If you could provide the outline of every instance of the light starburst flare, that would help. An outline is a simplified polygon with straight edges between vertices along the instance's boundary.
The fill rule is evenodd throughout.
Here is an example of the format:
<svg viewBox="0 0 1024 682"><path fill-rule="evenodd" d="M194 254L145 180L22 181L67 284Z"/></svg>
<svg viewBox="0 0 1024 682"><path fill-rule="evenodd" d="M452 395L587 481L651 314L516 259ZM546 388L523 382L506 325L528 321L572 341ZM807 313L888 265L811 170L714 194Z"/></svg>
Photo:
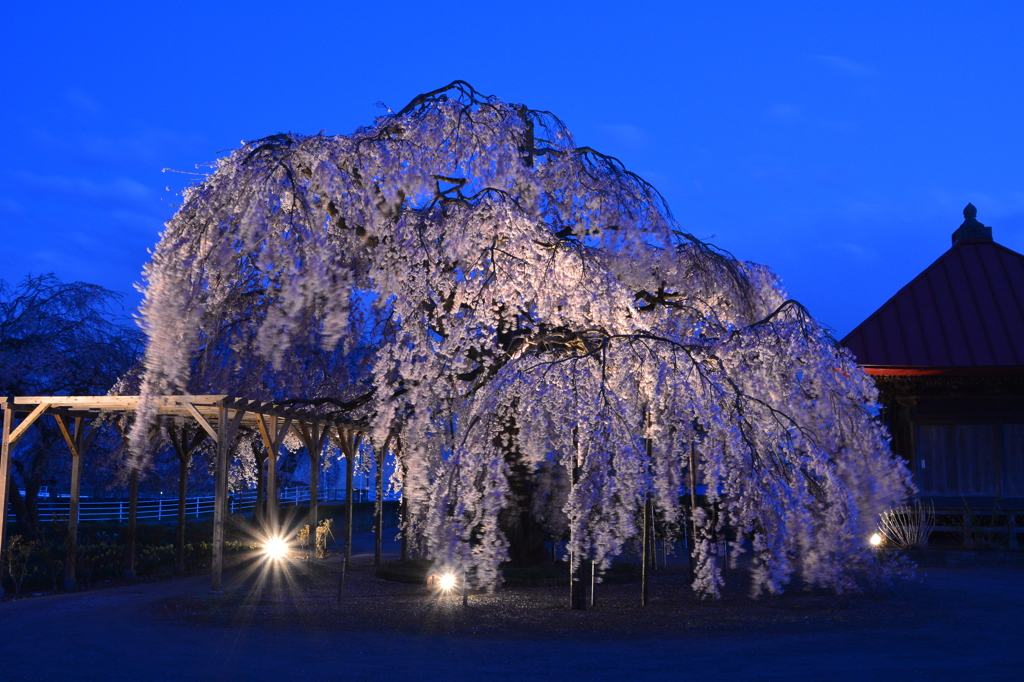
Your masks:
<svg viewBox="0 0 1024 682"><path fill-rule="evenodd" d="M289 550L288 544L282 537L276 536L267 539L263 545L263 553L265 557L273 561L281 561L287 557Z"/></svg>

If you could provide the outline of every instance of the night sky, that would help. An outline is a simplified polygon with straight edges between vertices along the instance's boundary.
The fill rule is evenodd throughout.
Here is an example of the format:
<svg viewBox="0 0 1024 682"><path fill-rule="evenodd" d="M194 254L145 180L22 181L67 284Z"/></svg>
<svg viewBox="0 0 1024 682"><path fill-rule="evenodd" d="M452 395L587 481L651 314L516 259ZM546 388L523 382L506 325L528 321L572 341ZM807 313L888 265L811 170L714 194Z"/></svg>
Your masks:
<svg viewBox="0 0 1024 682"><path fill-rule="evenodd" d="M555 113L566 122L578 142L616 156L663 191L683 228L743 258L771 265L796 299L842 336L948 248L966 202L974 202L997 242L1024 252L1024 3L711 3L654 2L500 3L253 3L133 3L7 3L0 19L0 72L2 80L0 167L0 277L13 283L32 272L97 283L141 300L131 287L184 187L213 160L245 141L283 131L348 133L382 113L377 101L397 110L419 93L464 78L482 92Z"/></svg>

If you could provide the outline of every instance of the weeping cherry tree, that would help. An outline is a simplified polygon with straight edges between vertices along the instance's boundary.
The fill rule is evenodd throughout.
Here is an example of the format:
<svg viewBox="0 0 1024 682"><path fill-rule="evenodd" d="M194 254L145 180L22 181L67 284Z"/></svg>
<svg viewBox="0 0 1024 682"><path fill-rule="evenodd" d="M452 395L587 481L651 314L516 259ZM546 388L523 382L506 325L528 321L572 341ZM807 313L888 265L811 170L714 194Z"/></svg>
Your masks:
<svg viewBox="0 0 1024 682"><path fill-rule="evenodd" d="M695 509L697 589L707 596L719 595L726 560L715 538L725 517L749 543L732 543L733 554L753 548L755 592L779 592L796 576L810 584L850 590L859 574L883 571L864 544L881 511L902 501L909 489L908 472L892 455L876 413L876 392L870 379L764 266L742 262L685 232L656 190L614 158L577 144L554 115L482 95L458 80L349 135L277 135L245 144L218 162L208 178L189 188L148 263L142 317L149 342L142 388L144 400L189 386L270 372L278 396L345 396L328 404L370 424L374 445L397 444L399 484L427 553L488 589L498 584L503 560L528 560L537 531L529 497L539 476L557 473L569 484L560 510L573 563L591 559L603 570L637 534L641 508L651 500L666 523L678 522L692 460L716 515ZM370 334L373 349L353 389L338 385L337 373L303 370L309 359L347 353ZM145 431L134 432L141 452Z"/></svg>

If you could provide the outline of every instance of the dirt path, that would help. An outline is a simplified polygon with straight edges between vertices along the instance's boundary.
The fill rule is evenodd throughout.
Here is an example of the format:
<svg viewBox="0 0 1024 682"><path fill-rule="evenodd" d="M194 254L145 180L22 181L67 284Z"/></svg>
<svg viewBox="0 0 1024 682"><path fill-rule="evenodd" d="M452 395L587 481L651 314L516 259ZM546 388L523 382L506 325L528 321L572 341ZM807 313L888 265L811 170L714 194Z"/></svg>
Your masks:
<svg viewBox="0 0 1024 682"><path fill-rule="evenodd" d="M635 585L604 587L598 610L565 612L563 589L507 590L492 597L474 597L467 611L456 599L433 600L419 588L375 581L364 556L349 578L343 603L335 603L332 562L325 563L322 586L316 576L286 581L288 595L270 590L254 596L252 576L234 575L236 587L220 595L210 595L206 576L0 604L0 680L140 680L441 679L677 680L708 677L717 680L1019 680L1024 679L1024 569L923 568L919 580L847 600L795 594L766 605L733 598L704 607L681 596L665 573L648 610L635 606Z"/></svg>

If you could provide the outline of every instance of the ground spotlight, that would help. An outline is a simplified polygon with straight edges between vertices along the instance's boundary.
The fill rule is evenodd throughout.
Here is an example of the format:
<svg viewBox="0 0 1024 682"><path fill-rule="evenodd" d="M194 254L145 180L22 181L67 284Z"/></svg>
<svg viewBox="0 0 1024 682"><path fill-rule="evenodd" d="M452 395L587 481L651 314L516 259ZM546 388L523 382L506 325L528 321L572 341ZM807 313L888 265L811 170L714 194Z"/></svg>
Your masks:
<svg viewBox="0 0 1024 682"><path fill-rule="evenodd" d="M869 543L870 543L872 547L879 547L882 543L884 539L882 535L878 533L873 533L869 539Z"/></svg>
<svg viewBox="0 0 1024 682"><path fill-rule="evenodd" d="M449 592L455 588L457 581L456 576L451 573L443 573L439 579L439 586L442 591Z"/></svg>
<svg viewBox="0 0 1024 682"><path fill-rule="evenodd" d="M263 553L266 558L275 561L280 561L287 557L289 550L288 543L282 537L276 536L267 539L263 545Z"/></svg>

